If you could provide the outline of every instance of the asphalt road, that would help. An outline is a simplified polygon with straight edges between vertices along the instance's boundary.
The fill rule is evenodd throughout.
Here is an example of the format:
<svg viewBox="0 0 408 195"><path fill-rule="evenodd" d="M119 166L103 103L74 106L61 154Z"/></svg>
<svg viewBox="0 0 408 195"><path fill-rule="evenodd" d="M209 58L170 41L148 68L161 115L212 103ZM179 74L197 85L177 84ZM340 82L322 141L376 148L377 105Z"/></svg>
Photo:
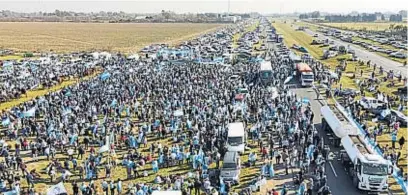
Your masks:
<svg viewBox="0 0 408 195"><path fill-rule="evenodd" d="M334 158L330 163L326 163L326 170L328 185L333 195L356 195L365 194L362 192L357 190L353 185L350 178L346 173L344 167L338 159L338 155L341 148L330 147L330 151L334 153ZM291 90L299 96L297 97L306 98L310 100L312 110L314 113L314 117L313 121L320 134L324 139L325 143L328 143L328 139L325 133L321 128L321 122L322 118L321 114L320 109L323 105L318 99L317 101L317 96L315 92L312 88L295 88ZM330 165L331 162L332 168Z"/></svg>
<svg viewBox="0 0 408 195"><path fill-rule="evenodd" d="M354 50L356 55L361 59L366 61L371 60L371 62L378 65L378 66L382 66L386 71L392 70L396 71L400 71L403 76L407 77L407 68L403 66L403 64L394 61L379 55L366 50L360 47L350 43L344 42L338 39L332 37L326 36L318 32L315 32L309 29L306 29L305 32L310 35L312 36L315 34L319 34L319 37L322 38L326 39L333 40L335 44L340 45L346 46L346 48L348 44Z"/></svg>

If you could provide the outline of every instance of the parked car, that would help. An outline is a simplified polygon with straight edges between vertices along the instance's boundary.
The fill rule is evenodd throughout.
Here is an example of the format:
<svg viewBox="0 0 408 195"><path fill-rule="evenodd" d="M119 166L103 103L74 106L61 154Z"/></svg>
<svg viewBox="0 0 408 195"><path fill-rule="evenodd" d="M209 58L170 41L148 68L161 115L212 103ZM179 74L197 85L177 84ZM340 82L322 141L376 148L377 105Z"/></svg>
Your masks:
<svg viewBox="0 0 408 195"><path fill-rule="evenodd" d="M338 92L337 92L339 96L348 96L355 97L360 94L360 90L359 92L358 90L349 88L344 88L346 89L338 90Z"/></svg>
<svg viewBox="0 0 408 195"><path fill-rule="evenodd" d="M406 54L401 53L397 53L397 55L396 53L394 57L403 59L408 57L406 55Z"/></svg>
<svg viewBox="0 0 408 195"><path fill-rule="evenodd" d="M384 105L385 103L384 101L378 100L374 98L366 97L364 98L363 98L359 101L360 107L361 105L363 109L377 109L375 108L380 107Z"/></svg>
<svg viewBox="0 0 408 195"><path fill-rule="evenodd" d="M385 117L388 121L389 119L390 121L391 117L395 117L396 121L400 122L400 125L403 127L407 127L407 125L408 117L406 116L402 113L396 110L390 110L390 114Z"/></svg>

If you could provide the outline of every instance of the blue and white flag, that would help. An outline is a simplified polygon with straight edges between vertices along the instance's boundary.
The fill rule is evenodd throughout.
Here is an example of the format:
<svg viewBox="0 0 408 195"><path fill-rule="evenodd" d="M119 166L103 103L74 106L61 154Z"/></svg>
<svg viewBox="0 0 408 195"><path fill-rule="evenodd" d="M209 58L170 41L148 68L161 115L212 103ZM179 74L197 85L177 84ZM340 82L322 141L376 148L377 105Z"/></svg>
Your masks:
<svg viewBox="0 0 408 195"><path fill-rule="evenodd" d="M2 120L2 126L4 127L8 126L11 122L9 117L8 117Z"/></svg>
<svg viewBox="0 0 408 195"><path fill-rule="evenodd" d="M68 194L66 189L65 188L63 183L61 182L57 184L50 187L47 191L47 195L59 195Z"/></svg>
<svg viewBox="0 0 408 195"><path fill-rule="evenodd" d="M299 187L298 192L297 190L297 195L303 195L306 189L305 183L302 182L300 186Z"/></svg>
<svg viewBox="0 0 408 195"><path fill-rule="evenodd" d="M31 108L31 109L27 111L22 113L22 116L25 117L34 117L35 116L36 108L37 107L35 107Z"/></svg>
<svg viewBox="0 0 408 195"><path fill-rule="evenodd" d="M108 79L109 77L110 79L111 74L107 72L104 72L100 77L101 80L104 81Z"/></svg>
<svg viewBox="0 0 408 195"><path fill-rule="evenodd" d="M112 104L109 106L114 107L117 105L117 100L115 98L111 103Z"/></svg>
<svg viewBox="0 0 408 195"><path fill-rule="evenodd" d="M310 102L308 98L303 98L302 101L302 103L306 104Z"/></svg>
<svg viewBox="0 0 408 195"><path fill-rule="evenodd" d="M313 154L315 146L313 144L309 146L308 149L308 153L307 154L309 158L311 158Z"/></svg>

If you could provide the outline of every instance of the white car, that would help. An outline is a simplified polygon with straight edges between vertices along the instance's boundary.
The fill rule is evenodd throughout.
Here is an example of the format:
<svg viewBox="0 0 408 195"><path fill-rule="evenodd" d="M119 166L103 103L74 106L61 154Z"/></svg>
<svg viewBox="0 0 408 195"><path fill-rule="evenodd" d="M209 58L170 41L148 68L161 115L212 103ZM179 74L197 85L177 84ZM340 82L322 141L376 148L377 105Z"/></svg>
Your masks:
<svg viewBox="0 0 408 195"><path fill-rule="evenodd" d="M401 53L396 53L395 56L396 58L400 58L403 59L407 57L405 54Z"/></svg>
<svg viewBox="0 0 408 195"><path fill-rule="evenodd" d="M235 81L239 79L241 77L238 75L233 75L229 77L230 82L231 81Z"/></svg>
<svg viewBox="0 0 408 195"><path fill-rule="evenodd" d="M374 98L370 98L366 97L362 99L359 102L360 105L365 109L377 109L375 108L380 107L384 105L385 103L384 101L378 100Z"/></svg>

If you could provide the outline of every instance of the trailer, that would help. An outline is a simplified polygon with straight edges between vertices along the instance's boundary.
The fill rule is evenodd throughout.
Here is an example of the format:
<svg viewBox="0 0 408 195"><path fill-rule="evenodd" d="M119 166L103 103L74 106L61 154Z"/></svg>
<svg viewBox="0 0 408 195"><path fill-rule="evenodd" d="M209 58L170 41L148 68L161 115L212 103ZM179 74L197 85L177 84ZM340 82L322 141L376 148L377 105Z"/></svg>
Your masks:
<svg viewBox="0 0 408 195"><path fill-rule="evenodd" d="M344 111L335 106L323 106L321 109L322 117L322 127L324 130L334 134L334 143L337 147L342 146L343 148L340 153L340 159L349 175L352 179L353 185L358 189L367 191L382 192L388 191L388 178L390 167L391 169L390 163L381 156L375 152L373 148L367 143L357 127L349 119L344 113Z"/></svg>

